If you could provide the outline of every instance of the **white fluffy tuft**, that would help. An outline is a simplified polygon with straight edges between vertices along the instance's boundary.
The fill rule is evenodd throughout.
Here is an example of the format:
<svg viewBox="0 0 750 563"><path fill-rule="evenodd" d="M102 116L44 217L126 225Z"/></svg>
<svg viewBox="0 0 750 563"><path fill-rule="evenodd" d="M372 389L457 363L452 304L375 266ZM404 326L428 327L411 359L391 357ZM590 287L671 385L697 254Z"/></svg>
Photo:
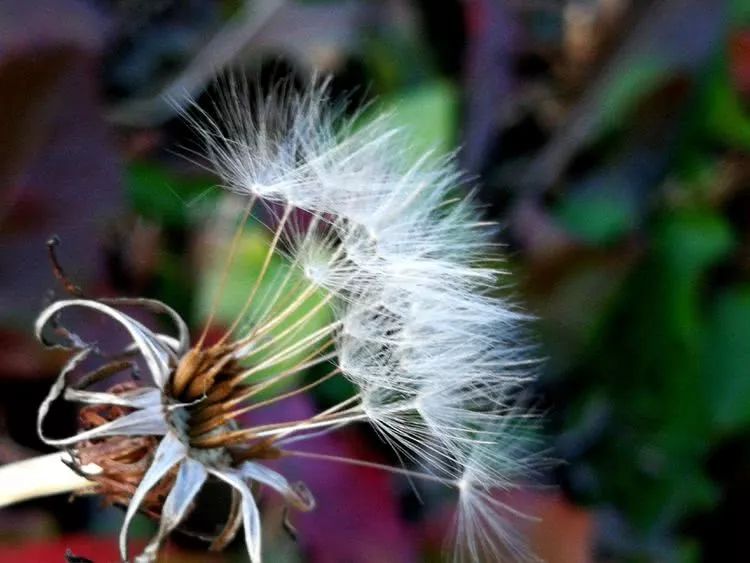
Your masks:
<svg viewBox="0 0 750 563"><path fill-rule="evenodd" d="M459 527L472 557L506 533L491 491L509 488L514 472L525 469L526 457L512 433L521 417L517 411L517 391L533 371L528 349L519 344L519 327L525 318L514 306L494 294L500 272L487 261L493 254L492 227L481 221L476 204L466 192L452 156L427 155L415 163L404 158L407 137L385 117L360 125L329 105L324 81L299 94L285 85L249 104L247 87L233 79L217 103L222 121L203 115L195 120L213 162L230 191L308 213L312 218L306 228L285 233L284 251L312 282L333 294L340 327L335 336L340 369L360 390L362 407L374 428L405 457L456 483L461 492Z"/></svg>

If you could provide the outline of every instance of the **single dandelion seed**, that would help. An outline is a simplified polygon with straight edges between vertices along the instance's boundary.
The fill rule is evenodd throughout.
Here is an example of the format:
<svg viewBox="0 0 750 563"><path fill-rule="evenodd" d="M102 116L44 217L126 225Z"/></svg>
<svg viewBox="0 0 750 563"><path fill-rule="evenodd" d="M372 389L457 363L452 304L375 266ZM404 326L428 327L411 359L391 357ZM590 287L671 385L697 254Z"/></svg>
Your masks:
<svg viewBox="0 0 750 563"><path fill-rule="evenodd" d="M46 307L37 320L36 333L43 343L75 350L38 411L38 432L45 442L66 451L45 461L47 469L19 498L84 487L127 509L119 542L122 560L130 560L127 538L131 520L139 510L158 521L158 532L134 561L154 561L165 537L186 520L201 489L209 482L224 482L232 492L225 526L211 537L211 549L223 549L242 528L250 561L261 561L261 520L257 502L261 489L272 490L294 509L307 512L315 507L314 494L267 465L282 457L366 466L453 488L459 496L457 560L479 561L498 556L513 539L504 522L510 511L495 494L512 488L516 476L529 470L527 416L519 406L518 392L532 375L534 363L518 335L525 318L510 302L495 296L500 270L491 264L493 227L480 220L473 198L461 193L463 180L450 156L427 155L415 163L405 162L406 137L383 116L363 125L329 105L325 81L299 93L283 85L249 103L247 85L230 78L216 100L219 119L197 109L190 120L205 142L207 154L230 192L241 201L240 220L206 325L192 344L185 321L167 305L148 299L90 299L77 295ZM272 227L264 260L230 326L215 340L208 336L246 221L262 207ZM241 416L308 391L334 378L347 378L354 390L350 397L306 419L244 427ZM390 466L315 452L315 438L356 423L369 423L396 452L403 465ZM127 335L128 344L114 355L66 327L65 316L75 308L108 318L113 330ZM51 438L43 425L51 405L60 399L81 403L79 433L67 438ZM140 308L169 318L174 330L163 332L147 327L133 311ZM319 379L289 388L298 373L328 364ZM310 318L327 310L329 323L311 329ZM281 258L288 264L268 281L272 261ZM66 471L71 482L44 488ZM0 478L14 468L0 468Z"/></svg>

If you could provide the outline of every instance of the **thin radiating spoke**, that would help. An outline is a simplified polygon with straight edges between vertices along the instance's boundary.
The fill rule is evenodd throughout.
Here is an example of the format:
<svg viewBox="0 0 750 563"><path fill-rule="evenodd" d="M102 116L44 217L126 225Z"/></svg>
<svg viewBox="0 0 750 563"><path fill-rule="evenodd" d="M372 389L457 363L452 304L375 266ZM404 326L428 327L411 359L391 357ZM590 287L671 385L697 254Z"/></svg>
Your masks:
<svg viewBox="0 0 750 563"><path fill-rule="evenodd" d="M430 474L389 465L354 458L294 450L285 450L281 452L288 456L339 463L369 468L377 469L388 472L428 481L434 482L458 488L459 484L457 480L444 478Z"/></svg>

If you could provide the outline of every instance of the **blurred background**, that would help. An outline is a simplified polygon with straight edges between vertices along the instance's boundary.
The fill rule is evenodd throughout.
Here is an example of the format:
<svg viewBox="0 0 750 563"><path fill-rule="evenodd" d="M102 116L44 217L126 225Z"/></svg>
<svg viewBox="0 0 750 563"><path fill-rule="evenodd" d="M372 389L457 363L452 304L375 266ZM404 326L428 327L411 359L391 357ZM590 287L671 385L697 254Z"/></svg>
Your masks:
<svg viewBox="0 0 750 563"><path fill-rule="evenodd" d="M303 85L314 72L332 74L332 95L394 111L397 121L412 131L415 150L457 150L462 167L473 176L489 217L500 222L514 293L539 320L533 326L544 363L538 383L529 392L544 417L544 450L556 462L542 470L533 485L507 497L509 505L541 519L520 524L532 550L551 563L636 562L748 562L747 522L750 505L750 0L2 0L0 12L0 463L46 451L35 436L35 412L62 359L43 350L31 335L34 316L59 292L46 257L45 241L53 234L60 236L59 256L70 276L94 295L144 295L168 302L198 326L204 318L215 269L216 218L223 208L215 177L193 162L194 137L176 112L188 94L202 100L217 72L232 67L262 85L291 74ZM297 543L267 525L267 561L298 563L436 562L452 518L449 499L420 504L407 484L369 469L311 465L297 468L318 499L318 510L294 519L300 533ZM93 498L51 498L0 511L0 561L63 561L65 550L99 563L117 560L114 538L123 515ZM258 230L248 229L240 259L231 272L228 313L260 262ZM364 428L331 440L331 449L385 461L390 454ZM176 535L165 556L166 561L209 561L199 544ZM285 406L304 414L325 397L311 397ZM153 528L144 518L134 526L134 536L146 539ZM211 561L242 561L242 550L238 546ZM74 411L54 422L61 428L75 428Z"/></svg>

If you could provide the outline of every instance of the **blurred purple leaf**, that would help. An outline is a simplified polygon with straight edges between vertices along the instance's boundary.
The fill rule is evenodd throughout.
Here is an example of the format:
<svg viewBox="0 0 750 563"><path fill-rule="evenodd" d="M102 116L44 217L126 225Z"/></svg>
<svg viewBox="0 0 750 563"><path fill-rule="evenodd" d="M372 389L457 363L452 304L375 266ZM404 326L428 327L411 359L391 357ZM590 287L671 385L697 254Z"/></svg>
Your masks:
<svg viewBox="0 0 750 563"><path fill-rule="evenodd" d="M3 125L0 142L0 323L27 327L43 303L46 292L55 285L47 260L45 242L53 234L59 235L63 243L59 252L73 277L89 285L100 269L102 229L119 212L122 202L120 192L120 168L113 141L101 117L98 104L97 61L103 41L104 22L82 4L71 0L27 3L22 0L14 0L0 5L0 109Z"/></svg>

